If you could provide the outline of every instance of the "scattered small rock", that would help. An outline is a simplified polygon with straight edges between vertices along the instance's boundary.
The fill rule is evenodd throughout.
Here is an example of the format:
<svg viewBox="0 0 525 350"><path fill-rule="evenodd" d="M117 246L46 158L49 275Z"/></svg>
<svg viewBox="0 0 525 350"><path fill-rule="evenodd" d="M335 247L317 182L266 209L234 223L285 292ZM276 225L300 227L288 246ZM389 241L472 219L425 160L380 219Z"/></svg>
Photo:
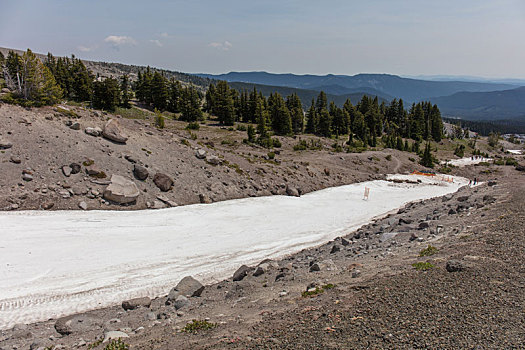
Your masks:
<svg viewBox="0 0 525 350"><path fill-rule="evenodd" d="M122 302L122 308L125 310L134 310L140 307L144 307L149 308L151 304L151 299L148 297L142 297L140 298L136 298L125 301Z"/></svg>
<svg viewBox="0 0 525 350"><path fill-rule="evenodd" d="M142 181L146 180L149 175L149 173L147 169L141 165L135 164L134 167L133 172L135 176L137 179Z"/></svg>
<svg viewBox="0 0 525 350"><path fill-rule="evenodd" d="M457 260L448 260L446 264L446 270L449 272L457 272L461 271L465 269L465 266L461 261Z"/></svg>
<svg viewBox="0 0 525 350"><path fill-rule="evenodd" d="M128 137L121 129L120 123L115 119L110 119L105 125L102 134L105 138L118 143L125 143L128 139Z"/></svg>
<svg viewBox="0 0 525 350"><path fill-rule="evenodd" d="M253 268L251 268L245 265L242 265L233 275L233 281L240 281L244 279L248 274L249 272L253 270Z"/></svg>

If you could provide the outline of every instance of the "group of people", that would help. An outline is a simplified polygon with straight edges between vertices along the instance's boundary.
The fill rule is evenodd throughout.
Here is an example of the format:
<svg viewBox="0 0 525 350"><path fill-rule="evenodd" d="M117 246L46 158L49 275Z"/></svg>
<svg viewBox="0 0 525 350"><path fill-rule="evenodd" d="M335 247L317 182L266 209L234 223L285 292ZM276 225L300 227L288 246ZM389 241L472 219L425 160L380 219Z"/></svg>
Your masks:
<svg viewBox="0 0 525 350"><path fill-rule="evenodd" d="M478 181L477 182L477 178L474 178L474 180L471 180L470 178L469 182L469 186L473 186L477 185Z"/></svg>

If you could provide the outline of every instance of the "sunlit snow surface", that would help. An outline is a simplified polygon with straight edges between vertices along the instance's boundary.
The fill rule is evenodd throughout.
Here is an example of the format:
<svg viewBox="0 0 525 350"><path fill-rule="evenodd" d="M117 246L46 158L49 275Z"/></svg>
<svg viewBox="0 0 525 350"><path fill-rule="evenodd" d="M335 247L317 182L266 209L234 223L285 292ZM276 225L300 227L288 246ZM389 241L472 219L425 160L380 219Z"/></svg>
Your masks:
<svg viewBox="0 0 525 350"><path fill-rule="evenodd" d="M441 162L441 164L447 164L459 167L463 167L464 166L478 164L482 162L490 162L494 159L490 158L484 158L480 157L476 158L470 157L464 157L466 158L457 159L446 161Z"/></svg>
<svg viewBox="0 0 525 350"><path fill-rule="evenodd" d="M454 178L454 183L444 182L426 176L402 175L397 178L421 180L421 184L396 183L385 181L373 181L326 189L297 197L275 196L233 200L204 205L199 204L160 210L132 211L25 211L0 213L0 330L22 322L28 323L116 304L133 297L164 295L184 276L192 275L205 282L217 281L229 276L242 264L256 263L265 258L277 258L327 241L350 232L374 218L415 200L425 199L453 192L468 182L464 178ZM365 186L371 189L369 200L363 200Z"/></svg>

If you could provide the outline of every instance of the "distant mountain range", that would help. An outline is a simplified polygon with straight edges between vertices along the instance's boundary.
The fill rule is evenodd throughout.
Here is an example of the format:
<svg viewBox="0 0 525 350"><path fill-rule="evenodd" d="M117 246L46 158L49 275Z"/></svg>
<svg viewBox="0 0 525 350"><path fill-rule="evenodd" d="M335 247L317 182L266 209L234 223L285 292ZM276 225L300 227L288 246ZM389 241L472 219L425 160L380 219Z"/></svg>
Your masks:
<svg viewBox="0 0 525 350"><path fill-rule="evenodd" d="M518 120L525 124L525 87L508 90L488 92L459 92L452 95L443 97L431 98L432 102L438 105L443 115L471 120L497 121L500 120Z"/></svg>
<svg viewBox="0 0 525 350"><path fill-rule="evenodd" d="M234 88L240 91L245 90L250 91L255 88L266 97L273 93L277 92L285 97L294 93L298 95L303 105L303 109L307 110L311 103L312 99L316 99L319 94L318 90L301 89L285 86L276 86L238 82L230 82L229 85ZM378 97L379 103L392 101L393 97L389 96L382 96L372 91L367 91L365 88L364 91L357 91L350 93L338 94L331 93L326 90L322 90L327 93L327 101L332 101L341 108L348 98L354 104L360 101L364 95L372 97Z"/></svg>
<svg viewBox="0 0 525 350"><path fill-rule="evenodd" d="M277 86L284 86L318 91L322 90L328 93L339 95L362 92L388 99L390 95L401 98L407 102L416 102L429 99L433 97L448 96L458 92L482 92L506 90L516 88L515 84L508 84L481 82L453 81L434 81L403 78L399 76L386 74L360 74L352 76L342 75L327 75L323 76L313 75L277 74L262 72L232 72L225 74L216 75L206 74L197 74L198 76L232 82L241 82Z"/></svg>

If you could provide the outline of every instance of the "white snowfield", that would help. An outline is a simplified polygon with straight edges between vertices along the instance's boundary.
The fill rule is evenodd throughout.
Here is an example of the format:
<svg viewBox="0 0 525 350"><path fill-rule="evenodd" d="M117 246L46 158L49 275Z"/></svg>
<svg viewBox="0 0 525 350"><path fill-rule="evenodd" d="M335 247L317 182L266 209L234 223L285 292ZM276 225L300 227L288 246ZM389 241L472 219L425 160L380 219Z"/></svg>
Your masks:
<svg viewBox="0 0 525 350"><path fill-rule="evenodd" d="M463 166L478 164L482 162L490 162L494 159L490 158L486 158L480 157L476 158L468 157L464 157L466 158L456 159L447 161L443 161L439 164L448 164L459 167L465 167Z"/></svg>
<svg viewBox="0 0 525 350"><path fill-rule="evenodd" d="M160 210L132 211L28 211L0 213L0 329L10 328L17 323L29 323L117 304L130 298L145 296L155 297L165 295L183 276L192 275L204 282L217 281L230 276L242 264L254 264L265 258L276 258L319 244L348 233L376 217L381 216L409 202L452 193L469 181L463 178L454 178L454 184L425 176L403 175L391 177L423 181L419 184L373 181L326 189L299 197L275 196L233 200L204 205L199 204ZM370 188L369 200L363 200L365 186Z"/></svg>
<svg viewBox="0 0 525 350"><path fill-rule="evenodd" d="M523 154L523 150L508 150L508 151L510 154L519 155Z"/></svg>

